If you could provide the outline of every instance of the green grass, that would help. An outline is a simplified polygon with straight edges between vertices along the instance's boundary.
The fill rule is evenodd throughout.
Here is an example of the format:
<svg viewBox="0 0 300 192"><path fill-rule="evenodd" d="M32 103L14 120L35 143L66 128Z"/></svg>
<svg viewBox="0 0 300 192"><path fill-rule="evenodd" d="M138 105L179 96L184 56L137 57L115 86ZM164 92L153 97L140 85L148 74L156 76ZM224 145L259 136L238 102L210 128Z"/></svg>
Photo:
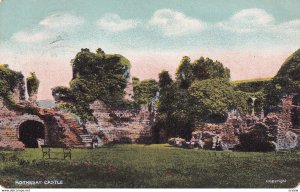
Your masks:
<svg viewBox="0 0 300 192"><path fill-rule="evenodd" d="M300 179L300 153L296 152L274 153L276 152L264 153L253 153L222 151L209 151L197 149L184 149L171 147L167 145L116 145L116 146L97 148L99 149L72 149L72 160L48 160L46 164L42 161L41 149L27 149L23 151L16 152L12 151L0 151L0 184L6 187L44 187L93 188L117 187L120 188L139 188L141 187L150 188L164 187L173 188L191 187L204 188L274 188L295 187ZM63 185L43 185L25 186L15 185L15 180L46 180L49 179L57 179L65 181ZM267 183L266 180L271 180L286 179L285 183ZM58 151L63 149L54 149ZM58 154L57 157L62 156Z"/></svg>

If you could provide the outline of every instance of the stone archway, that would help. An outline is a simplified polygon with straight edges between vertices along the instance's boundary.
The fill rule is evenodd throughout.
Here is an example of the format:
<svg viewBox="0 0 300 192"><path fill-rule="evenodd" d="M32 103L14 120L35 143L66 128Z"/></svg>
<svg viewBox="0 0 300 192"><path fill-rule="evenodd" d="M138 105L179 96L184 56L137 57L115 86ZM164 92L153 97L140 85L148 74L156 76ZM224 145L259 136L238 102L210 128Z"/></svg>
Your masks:
<svg viewBox="0 0 300 192"><path fill-rule="evenodd" d="M40 139L44 140L45 138L45 126L41 122L32 120L28 120L20 124L19 129L19 140L24 143L25 147L30 148L35 148L39 147L39 145L38 140Z"/></svg>

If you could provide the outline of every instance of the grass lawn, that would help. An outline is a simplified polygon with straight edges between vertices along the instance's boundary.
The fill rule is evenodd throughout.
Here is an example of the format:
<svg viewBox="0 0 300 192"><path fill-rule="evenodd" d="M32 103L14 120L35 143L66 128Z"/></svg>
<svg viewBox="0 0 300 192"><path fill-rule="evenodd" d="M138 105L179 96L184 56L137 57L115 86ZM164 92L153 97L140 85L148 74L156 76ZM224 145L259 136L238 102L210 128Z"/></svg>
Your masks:
<svg viewBox="0 0 300 192"><path fill-rule="evenodd" d="M197 188L286 188L295 187L300 181L300 152L286 152L276 153L274 152L264 153L220 151L209 151L197 149L184 149L172 147L168 145L116 145L116 146L97 148L99 149L72 149L72 160L47 160L45 165L42 159L41 149L27 149L24 151L0 151L0 185L7 187L29 187L34 188L38 187L97 188L113 187L125 188L138 188L142 187L151 188L163 187L174 188L190 187ZM15 180L49 180L52 179L64 180L62 185L16 185ZM282 183L277 183L266 182L266 180L282 180ZM60 151L63 149L54 149ZM62 156L58 154L57 157Z"/></svg>

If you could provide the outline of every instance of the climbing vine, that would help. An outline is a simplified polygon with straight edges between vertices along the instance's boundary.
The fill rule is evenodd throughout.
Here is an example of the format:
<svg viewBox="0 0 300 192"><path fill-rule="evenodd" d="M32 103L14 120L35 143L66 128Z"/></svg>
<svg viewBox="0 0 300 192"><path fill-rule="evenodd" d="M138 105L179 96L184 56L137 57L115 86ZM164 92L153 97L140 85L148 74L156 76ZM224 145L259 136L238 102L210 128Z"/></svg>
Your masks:
<svg viewBox="0 0 300 192"><path fill-rule="evenodd" d="M30 96L34 96L32 95L37 94L40 82L37 77L35 73L33 72L31 72L29 77L26 78L27 87L28 95Z"/></svg>

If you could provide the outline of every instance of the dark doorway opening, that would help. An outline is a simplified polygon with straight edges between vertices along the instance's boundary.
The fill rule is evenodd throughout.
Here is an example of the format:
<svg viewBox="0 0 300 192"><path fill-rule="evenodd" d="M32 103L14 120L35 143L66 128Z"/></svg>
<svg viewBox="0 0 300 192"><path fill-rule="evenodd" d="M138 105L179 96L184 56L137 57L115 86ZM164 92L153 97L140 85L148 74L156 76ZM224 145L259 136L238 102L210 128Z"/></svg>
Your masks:
<svg viewBox="0 0 300 192"><path fill-rule="evenodd" d="M38 140L39 139L45 139L45 128L43 124L37 121L29 120L21 124L19 128L19 140L24 143L25 147L30 148L35 148L39 147Z"/></svg>

